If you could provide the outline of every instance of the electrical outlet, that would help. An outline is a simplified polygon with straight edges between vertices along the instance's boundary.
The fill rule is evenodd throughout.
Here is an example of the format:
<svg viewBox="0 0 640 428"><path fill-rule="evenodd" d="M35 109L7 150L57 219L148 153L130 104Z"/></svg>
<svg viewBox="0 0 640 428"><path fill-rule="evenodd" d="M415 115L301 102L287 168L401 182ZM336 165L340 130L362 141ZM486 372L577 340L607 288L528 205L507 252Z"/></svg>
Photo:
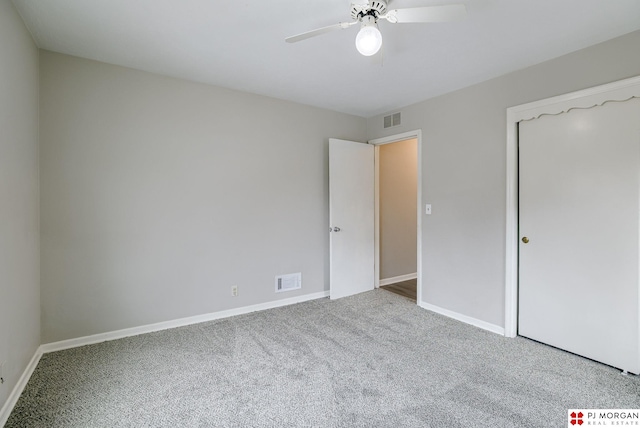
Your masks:
<svg viewBox="0 0 640 428"><path fill-rule="evenodd" d="M238 295L238 286L235 286L235 285L231 287L231 294L234 298L235 297Z"/></svg>

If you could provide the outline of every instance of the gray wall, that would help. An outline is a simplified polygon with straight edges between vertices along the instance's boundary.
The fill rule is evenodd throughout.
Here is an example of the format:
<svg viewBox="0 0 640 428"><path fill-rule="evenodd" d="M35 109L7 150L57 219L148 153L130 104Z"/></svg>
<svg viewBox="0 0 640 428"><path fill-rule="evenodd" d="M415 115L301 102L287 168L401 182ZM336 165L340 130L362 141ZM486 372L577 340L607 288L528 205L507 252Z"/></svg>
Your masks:
<svg viewBox="0 0 640 428"><path fill-rule="evenodd" d="M386 279L404 275L416 273L417 263L417 139L412 139L390 144L380 145L379 150L379 180L380 262L380 279Z"/></svg>
<svg viewBox="0 0 640 428"><path fill-rule="evenodd" d="M433 204L433 215L423 217L423 270L422 295L425 302L499 326L504 326L504 289L506 161L506 108L525 103L630 77L640 75L640 31L473 86L401 109L403 126L389 130L383 130L383 115L368 119L367 129L369 140L416 129L422 129L423 202Z"/></svg>
<svg viewBox="0 0 640 428"><path fill-rule="evenodd" d="M40 316L38 204L38 50L16 11L8 0L0 0L0 363L6 363L3 373L6 382L0 385L0 409L5 402L40 343Z"/></svg>
<svg viewBox="0 0 640 428"><path fill-rule="evenodd" d="M363 141L367 135L365 119L283 101L170 78L50 52L41 51L41 104L42 326L44 343L320 292L328 289L328 137ZM274 294L274 275L302 271L303 287L298 291ZM239 286L239 296L231 297L231 286Z"/></svg>

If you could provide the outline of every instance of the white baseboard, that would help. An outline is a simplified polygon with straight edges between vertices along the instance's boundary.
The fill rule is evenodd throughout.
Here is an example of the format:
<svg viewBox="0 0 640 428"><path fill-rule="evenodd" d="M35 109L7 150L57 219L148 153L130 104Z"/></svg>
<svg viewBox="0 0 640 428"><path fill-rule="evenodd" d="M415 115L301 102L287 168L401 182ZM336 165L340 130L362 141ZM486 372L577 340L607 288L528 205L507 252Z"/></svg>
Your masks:
<svg viewBox="0 0 640 428"><path fill-rule="evenodd" d="M0 410L0 427L3 427L6 423L14 407L27 384L27 383L34 371L43 353L40 345L36 351L14 387L5 403Z"/></svg>
<svg viewBox="0 0 640 428"><path fill-rule="evenodd" d="M389 278L381 279L380 278L379 284L380 286L384 286L409 280L413 279L417 279L417 273L409 273L411 274L407 274Z"/></svg>
<svg viewBox="0 0 640 428"><path fill-rule="evenodd" d="M153 332L200 323L263 310L270 309L322 298L329 296L329 291L324 291L315 293L248 306L227 310L184 318L114 331L44 344L41 347L43 353L52 352L128 337Z"/></svg>
<svg viewBox="0 0 640 428"><path fill-rule="evenodd" d="M445 309L438 306L434 305L424 302L419 302L418 305L423 308L451 318L474 326L497 334L504 335L504 328L484 321L480 320Z"/></svg>

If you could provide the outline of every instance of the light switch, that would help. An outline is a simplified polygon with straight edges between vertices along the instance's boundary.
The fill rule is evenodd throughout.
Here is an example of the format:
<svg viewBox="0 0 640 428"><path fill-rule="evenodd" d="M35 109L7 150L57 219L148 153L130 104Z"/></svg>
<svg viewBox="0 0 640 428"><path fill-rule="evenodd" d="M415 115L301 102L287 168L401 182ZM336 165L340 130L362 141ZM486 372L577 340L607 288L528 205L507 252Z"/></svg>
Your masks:
<svg viewBox="0 0 640 428"><path fill-rule="evenodd" d="M425 207L425 214L427 215L431 215L431 204L426 204Z"/></svg>

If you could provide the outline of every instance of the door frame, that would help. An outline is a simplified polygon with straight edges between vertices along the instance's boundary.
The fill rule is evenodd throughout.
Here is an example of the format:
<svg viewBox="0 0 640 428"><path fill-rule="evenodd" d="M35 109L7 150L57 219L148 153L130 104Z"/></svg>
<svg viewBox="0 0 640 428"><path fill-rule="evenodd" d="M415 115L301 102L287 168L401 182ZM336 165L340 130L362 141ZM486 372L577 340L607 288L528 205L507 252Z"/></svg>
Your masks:
<svg viewBox="0 0 640 428"><path fill-rule="evenodd" d="M566 112L574 108L589 108L601 105L610 101L625 101L634 97L640 98L640 76L631 78L529 103L507 108L506 171L506 219L505 252L505 321L504 336L514 338L517 334L518 304L518 248L519 230L518 215L518 122L534 119L546 114L555 115Z"/></svg>
<svg viewBox="0 0 640 428"><path fill-rule="evenodd" d="M416 239L417 247L417 261L416 265L417 279L417 294L416 305L422 303L422 244L421 240L422 234L422 129L418 129L386 137L370 140L367 143L375 146L375 168L375 212L374 223L375 235L374 240L375 244L375 288L380 288L380 237L379 229L380 225L379 212L379 146L412 139L417 139L417 235Z"/></svg>

